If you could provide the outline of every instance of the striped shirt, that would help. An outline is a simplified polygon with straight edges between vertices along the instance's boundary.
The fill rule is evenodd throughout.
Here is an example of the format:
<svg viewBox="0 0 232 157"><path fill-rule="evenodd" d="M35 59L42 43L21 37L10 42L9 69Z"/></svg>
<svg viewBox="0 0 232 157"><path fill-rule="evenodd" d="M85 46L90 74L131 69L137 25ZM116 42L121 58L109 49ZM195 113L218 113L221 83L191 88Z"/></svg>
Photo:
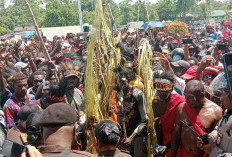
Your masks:
<svg viewBox="0 0 232 157"><path fill-rule="evenodd" d="M4 113L6 118L6 123L7 127L13 127L15 124L15 122L19 122L19 118L18 118L17 114L20 108L26 104L28 103L21 101L16 97L15 93L11 96L12 97L8 99L4 105L3 110ZM29 94L29 95L27 94L26 96L29 101L29 103L34 103L35 101L35 97L33 95Z"/></svg>

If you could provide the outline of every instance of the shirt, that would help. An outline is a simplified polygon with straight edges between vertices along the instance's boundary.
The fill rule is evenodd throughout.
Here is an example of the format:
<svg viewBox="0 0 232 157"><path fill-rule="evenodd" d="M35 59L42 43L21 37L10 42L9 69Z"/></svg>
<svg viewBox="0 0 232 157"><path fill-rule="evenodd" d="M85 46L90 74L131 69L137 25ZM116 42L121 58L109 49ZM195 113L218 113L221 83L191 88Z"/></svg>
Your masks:
<svg viewBox="0 0 232 157"><path fill-rule="evenodd" d="M6 117L6 121L7 127L12 127L16 124L14 123L19 121L19 119L17 115L18 112L20 108L26 104L28 104L25 102L21 101L16 97L15 93L11 96L12 97L8 99L4 105L3 110L4 113ZM27 94L26 96L29 101L28 103L34 103L35 101L35 97L33 95L29 94L29 95Z"/></svg>
<svg viewBox="0 0 232 157"><path fill-rule="evenodd" d="M222 29L222 35L225 37L230 37L231 36L231 32L230 29Z"/></svg>

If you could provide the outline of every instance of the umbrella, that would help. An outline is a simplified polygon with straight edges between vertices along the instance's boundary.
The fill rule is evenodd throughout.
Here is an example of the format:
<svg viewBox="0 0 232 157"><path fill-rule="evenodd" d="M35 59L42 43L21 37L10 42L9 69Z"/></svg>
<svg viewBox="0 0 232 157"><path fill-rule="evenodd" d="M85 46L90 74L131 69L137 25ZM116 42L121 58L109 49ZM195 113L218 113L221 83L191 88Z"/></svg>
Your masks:
<svg viewBox="0 0 232 157"><path fill-rule="evenodd" d="M148 28L150 26L154 28L163 27L164 27L163 23L159 21L150 21L152 22L147 22L142 25L141 27L146 28Z"/></svg>

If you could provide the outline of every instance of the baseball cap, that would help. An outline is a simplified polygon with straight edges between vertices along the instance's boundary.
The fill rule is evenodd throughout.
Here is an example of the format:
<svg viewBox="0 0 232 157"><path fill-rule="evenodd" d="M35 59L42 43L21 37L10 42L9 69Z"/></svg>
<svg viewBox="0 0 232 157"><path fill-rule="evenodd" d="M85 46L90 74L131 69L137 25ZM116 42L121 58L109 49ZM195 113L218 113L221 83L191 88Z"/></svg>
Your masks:
<svg viewBox="0 0 232 157"><path fill-rule="evenodd" d="M120 131L118 127L114 121L109 120L105 120L101 122L96 126L95 131L95 137L103 143L106 144L110 144L112 145L117 144L118 140L120 136Z"/></svg>
<svg viewBox="0 0 232 157"><path fill-rule="evenodd" d="M199 66L195 66L195 65L191 67L186 71L186 73L185 74L180 77L187 80L193 79L196 75L198 67Z"/></svg>
<svg viewBox="0 0 232 157"><path fill-rule="evenodd" d="M191 66L188 62L183 60L180 60L176 62L171 62L171 64L175 67L183 67L187 69L189 69Z"/></svg>
<svg viewBox="0 0 232 157"><path fill-rule="evenodd" d="M77 114L75 110L74 110L72 106L65 103L56 103L47 107L43 112L38 121L38 123L42 126L52 127L56 127L67 126L73 124L78 121L77 116Z"/></svg>
<svg viewBox="0 0 232 157"><path fill-rule="evenodd" d="M25 68L29 65L23 62L18 62L13 66L16 68L20 70Z"/></svg>
<svg viewBox="0 0 232 157"><path fill-rule="evenodd" d="M178 40L172 40L173 45L174 44L177 44L178 42Z"/></svg>

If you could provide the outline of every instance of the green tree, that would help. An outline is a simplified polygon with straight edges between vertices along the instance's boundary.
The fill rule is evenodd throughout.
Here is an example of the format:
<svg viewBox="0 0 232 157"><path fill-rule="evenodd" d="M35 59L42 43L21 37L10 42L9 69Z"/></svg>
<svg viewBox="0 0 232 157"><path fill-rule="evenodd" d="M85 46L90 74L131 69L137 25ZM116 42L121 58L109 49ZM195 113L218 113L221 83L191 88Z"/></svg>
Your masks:
<svg viewBox="0 0 232 157"><path fill-rule="evenodd" d="M7 32L8 31L4 28L0 26L0 35L5 35Z"/></svg>
<svg viewBox="0 0 232 157"><path fill-rule="evenodd" d="M168 21L166 20L175 20L177 15L176 4L174 3L170 0L161 0L157 5L157 13L159 17L159 18L162 22L162 20Z"/></svg>
<svg viewBox="0 0 232 157"><path fill-rule="evenodd" d="M10 30L14 30L15 27L20 26L24 26L31 25L33 24L31 18L31 17L25 4L23 0L17 0L15 4L6 8L2 9L0 9L0 14L1 16L0 21L0 25L9 31ZM38 5L37 1L33 0L28 0L34 13L36 20L37 18L37 23L40 25L42 21L43 17L43 15L42 17L43 9Z"/></svg>
<svg viewBox="0 0 232 157"><path fill-rule="evenodd" d="M200 13L200 17L203 21L204 20L206 19L208 15L207 8L207 3L203 2L202 1L199 5L201 14Z"/></svg>
<svg viewBox="0 0 232 157"><path fill-rule="evenodd" d="M175 1L177 7L177 11L179 15L183 20L184 22L186 17L187 12L191 9L189 8L196 6L197 2L199 2L199 0L174 0L174 3Z"/></svg>
<svg viewBox="0 0 232 157"><path fill-rule="evenodd" d="M77 20L78 16L76 8L73 5L65 3L61 3L60 1L56 0L51 0L49 1L48 1L46 6L45 17L43 22L43 26L48 27L64 26L77 25Z"/></svg>

